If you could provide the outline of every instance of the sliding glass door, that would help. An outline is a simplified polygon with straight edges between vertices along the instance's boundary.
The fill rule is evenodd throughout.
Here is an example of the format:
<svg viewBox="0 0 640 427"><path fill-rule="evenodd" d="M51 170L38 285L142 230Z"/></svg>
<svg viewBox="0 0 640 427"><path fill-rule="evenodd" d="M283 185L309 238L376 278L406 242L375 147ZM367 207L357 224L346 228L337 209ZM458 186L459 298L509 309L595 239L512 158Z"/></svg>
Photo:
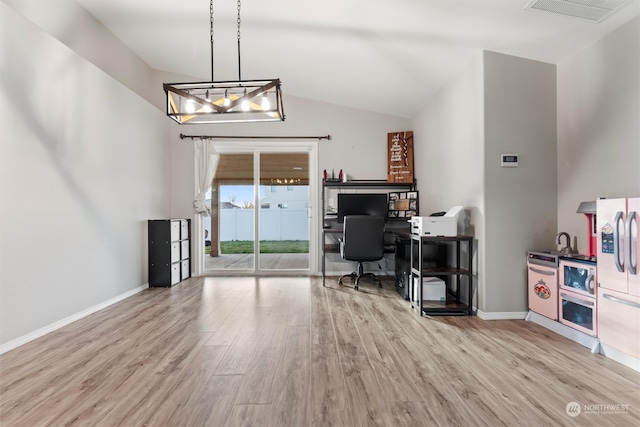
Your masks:
<svg viewBox="0 0 640 427"><path fill-rule="evenodd" d="M252 153L243 153L235 154L221 154L212 185L212 193L216 196L211 199L212 223L212 243L210 258L206 264L215 270L253 270L255 266L255 228L254 157Z"/></svg>
<svg viewBox="0 0 640 427"><path fill-rule="evenodd" d="M310 244L312 237L311 217L310 162L309 150L298 151L294 148L280 149L258 147L242 153L220 151L220 158L212 184L211 199L212 214L210 220L205 222L205 234L211 238L205 239L205 268L208 272L223 273L253 273L283 272L308 273L311 267Z"/></svg>
<svg viewBox="0 0 640 427"><path fill-rule="evenodd" d="M308 153L260 153L259 219L258 224L260 270L309 270L310 215L309 168L309 158Z"/></svg>

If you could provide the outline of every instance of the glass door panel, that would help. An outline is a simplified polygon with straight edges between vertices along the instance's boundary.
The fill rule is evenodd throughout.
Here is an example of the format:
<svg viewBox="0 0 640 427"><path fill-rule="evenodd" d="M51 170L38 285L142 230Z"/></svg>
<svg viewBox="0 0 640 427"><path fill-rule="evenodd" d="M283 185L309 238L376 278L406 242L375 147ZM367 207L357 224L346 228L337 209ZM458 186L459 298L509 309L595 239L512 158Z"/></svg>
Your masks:
<svg viewBox="0 0 640 427"><path fill-rule="evenodd" d="M292 153L260 153L259 188L259 270L308 270L310 265L309 248L310 228L309 156L307 152L296 152Z"/></svg>
<svg viewBox="0 0 640 427"><path fill-rule="evenodd" d="M205 234L210 236L210 241L205 243L209 248L205 247L205 266L207 270L255 270L255 207L254 184L254 153L247 154L220 154L220 158L213 181L211 195L211 217L205 220Z"/></svg>

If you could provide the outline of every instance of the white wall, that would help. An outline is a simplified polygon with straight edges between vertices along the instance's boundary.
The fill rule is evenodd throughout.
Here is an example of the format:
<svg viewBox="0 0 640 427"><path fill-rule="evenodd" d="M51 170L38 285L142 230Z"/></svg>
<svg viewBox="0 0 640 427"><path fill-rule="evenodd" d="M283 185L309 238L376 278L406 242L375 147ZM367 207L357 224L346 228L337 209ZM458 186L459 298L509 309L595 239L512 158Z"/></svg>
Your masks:
<svg viewBox="0 0 640 427"><path fill-rule="evenodd" d="M478 295L483 296L484 272L483 264L484 252L484 188L483 184L484 166L483 106L482 57L477 57L462 74L453 79L451 83L440 91L411 121L414 132L415 167L420 201L420 214L425 216L438 211L446 211L454 206L460 205L470 212L471 228L466 232L475 236L476 244L480 246L476 252L474 267L476 278L473 283L477 293L474 299L474 305L478 304Z"/></svg>
<svg viewBox="0 0 640 427"><path fill-rule="evenodd" d="M168 127L165 116L150 104L5 5L0 2L0 116L2 120L2 137L0 141L0 293L0 346L122 295L136 290L147 282L146 219L169 216Z"/></svg>
<svg viewBox="0 0 640 427"><path fill-rule="evenodd" d="M555 231L556 182L555 173L556 163L555 66L486 51L470 65L465 73L452 80L413 120L415 139L421 143L416 146L417 179L419 183L421 214L426 215L436 211L445 211L456 205L461 205L471 212L471 230L477 243L474 265L476 275L474 304L485 318L517 317L527 310L525 251L553 238ZM499 153L520 153L520 167L513 169L500 168Z"/></svg>
<svg viewBox="0 0 640 427"><path fill-rule="evenodd" d="M413 122L416 140L421 142L416 149L416 165L425 164L425 170L418 169L422 213L446 209L454 204L477 206L478 214L472 221L479 239L479 284L478 307L487 316L527 311L524 258L528 249L555 249L555 234L563 229L578 237L578 250L586 250L586 220L575 212L580 202L598 197L626 197L640 195L639 70L639 31L637 18L562 63L556 71L555 66L490 52L485 53L482 72L471 67L468 75L455 79L417 115ZM520 154L520 167L513 169L499 168L499 154L512 152ZM462 193L473 188L478 201L465 201ZM451 176L455 156L461 166L459 178ZM479 149L465 146L464 135L476 139ZM469 83L480 74L485 81L475 89ZM475 113L484 115L484 129L472 119ZM484 164L475 169L471 160L484 155ZM483 99L484 107L473 106L476 99Z"/></svg>
<svg viewBox="0 0 640 427"><path fill-rule="evenodd" d="M40 27L44 31L64 44L81 56L142 97L161 107L161 89L158 97L158 86L154 86L150 77L151 70L146 63L118 39L105 27L87 11L74 0L1 0L5 3Z"/></svg>
<svg viewBox="0 0 640 427"><path fill-rule="evenodd" d="M551 249L555 240L556 226L556 69L554 65L491 52L485 52L484 83L485 138L484 179L485 233L486 241L484 248L486 282L483 309L487 313L521 313L527 311L526 264L527 251L533 249ZM500 153L516 153L520 155L518 168L504 168L500 166Z"/></svg>
<svg viewBox="0 0 640 427"><path fill-rule="evenodd" d="M579 202L601 198L640 197L640 18L635 18L591 46L575 54L558 65L558 229L577 237L579 252L584 253L587 248L587 223L584 215L576 213Z"/></svg>

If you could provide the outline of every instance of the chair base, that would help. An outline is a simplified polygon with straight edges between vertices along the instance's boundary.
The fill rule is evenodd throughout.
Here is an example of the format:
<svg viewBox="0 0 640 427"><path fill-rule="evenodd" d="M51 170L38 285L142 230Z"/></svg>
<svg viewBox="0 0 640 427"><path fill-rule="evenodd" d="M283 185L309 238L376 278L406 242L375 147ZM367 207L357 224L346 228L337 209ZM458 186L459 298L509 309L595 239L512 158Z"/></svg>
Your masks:
<svg viewBox="0 0 640 427"><path fill-rule="evenodd" d="M360 261L358 264L358 272L353 272L349 274L344 275L339 278L338 283L340 285L342 285L343 278L350 277L354 284L354 289L359 291L359 282L361 278L366 277L371 277L376 281L379 288L381 287L381 282L379 278L375 274L371 273L363 273L363 265Z"/></svg>

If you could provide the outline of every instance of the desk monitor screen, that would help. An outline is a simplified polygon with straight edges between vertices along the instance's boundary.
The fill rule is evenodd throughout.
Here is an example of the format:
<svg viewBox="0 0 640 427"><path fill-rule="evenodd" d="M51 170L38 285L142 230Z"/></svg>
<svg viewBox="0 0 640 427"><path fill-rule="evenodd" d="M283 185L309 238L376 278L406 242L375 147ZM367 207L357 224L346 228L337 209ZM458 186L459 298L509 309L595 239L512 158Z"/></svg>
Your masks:
<svg viewBox="0 0 640 427"><path fill-rule="evenodd" d="M386 193L338 193L338 221L343 222L346 215L373 215L382 216L386 222L388 210L388 202Z"/></svg>

